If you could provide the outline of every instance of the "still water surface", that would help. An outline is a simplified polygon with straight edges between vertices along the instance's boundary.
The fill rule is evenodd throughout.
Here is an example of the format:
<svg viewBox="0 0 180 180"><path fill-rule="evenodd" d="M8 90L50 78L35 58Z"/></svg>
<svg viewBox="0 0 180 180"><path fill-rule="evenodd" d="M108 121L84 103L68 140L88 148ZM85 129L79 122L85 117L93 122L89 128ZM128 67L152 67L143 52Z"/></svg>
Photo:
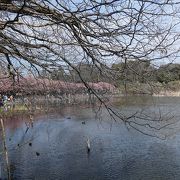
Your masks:
<svg viewBox="0 0 180 180"><path fill-rule="evenodd" d="M124 124L119 121L115 122L111 120L103 109L101 118L96 119L93 110L84 106L74 106L72 107L60 107L58 112L45 114L36 117L32 128L25 133L27 120L21 118L8 120L6 123L6 132L9 155L13 178L19 180L80 180L180 180L180 130L179 132L180 123L176 123L165 131L170 132L168 137L164 140L144 135L132 129L128 129ZM116 101L115 105L120 110L128 113L138 109L146 108L146 112L150 114L160 111L172 113L176 115L176 121L178 121L180 110L180 98L167 98L163 97L159 98L141 98L129 97L126 105L124 105L125 99L121 98ZM87 155L86 142L89 137L91 144L91 151ZM1 175L6 176L1 163ZM1 162L3 159L1 154Z"/></svg>

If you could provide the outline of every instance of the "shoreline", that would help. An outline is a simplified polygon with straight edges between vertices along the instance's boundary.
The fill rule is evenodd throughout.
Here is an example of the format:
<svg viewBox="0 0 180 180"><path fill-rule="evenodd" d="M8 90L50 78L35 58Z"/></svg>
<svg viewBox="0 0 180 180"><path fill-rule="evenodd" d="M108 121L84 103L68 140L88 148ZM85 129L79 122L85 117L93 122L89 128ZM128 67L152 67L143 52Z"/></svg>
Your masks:
<svg viewBox="0 0 180 180"><path fill-rule="evenodd" d="M157 97L155 96L168 97L180 97L180 91L160 91L160 92L156 94L157 93L153 93L153 97L154 96Z"/></svg>

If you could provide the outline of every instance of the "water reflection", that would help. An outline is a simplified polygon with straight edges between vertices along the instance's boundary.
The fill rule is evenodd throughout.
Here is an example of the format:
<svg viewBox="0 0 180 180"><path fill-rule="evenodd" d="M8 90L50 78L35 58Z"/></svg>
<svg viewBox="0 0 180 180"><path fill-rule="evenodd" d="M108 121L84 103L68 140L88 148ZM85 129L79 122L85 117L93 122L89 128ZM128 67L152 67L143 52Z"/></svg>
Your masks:
<svg viewBox="0 0 180 180"><path fill-rule="evenodd" d="M174 136L163 141L159 139L145 136L132 129L129 132L122 122L109 121L107 114L103 111L103 117L101 121L96 120L91 109L74 106L63 108L57 112L44 115L40 114L35 118L33 127L26 132L26 127L25 122L27 122L27 118L18 118L6 120L6 130L9 155L13 177L18 180L35 179L42 180L46 179L79 180L105 180L119 179L124 180L168 180L179 179L180 173L180 150L179 133L174 134ZM171 108L172 105L177 106L179 99L161 100L158 106ZM88 137L91 143L91 150L89 155L87 154L86 143ZM126 109L132 110L132 106L128 105ZM136 104L135 108L138 108Z"/></svg>

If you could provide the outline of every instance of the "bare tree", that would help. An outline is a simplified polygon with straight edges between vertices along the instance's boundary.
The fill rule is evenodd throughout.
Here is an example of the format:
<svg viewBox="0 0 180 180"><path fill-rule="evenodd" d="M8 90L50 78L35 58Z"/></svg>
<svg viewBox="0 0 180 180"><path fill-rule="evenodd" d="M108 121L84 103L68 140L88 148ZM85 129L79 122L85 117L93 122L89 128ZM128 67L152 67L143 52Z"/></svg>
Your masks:
<svg viewBox="0 0 180 180"><path fill-rule="evenodd" d="M125 83L128 70L134 71L127 62L134 59L140 62L144 62L148 61L152 64L157 65L159 61L174 61L179 55L179 32L178 34L180 12L179 11L180 3L175 0L104 0L100 1L80 0L18 0L4 1L0 0L0 5L0 56L8 62L9 75L15 80L16 73L15 62L31 71L32 70L37 72L41 69L51 72L53 68L64 66L71 67L77 74L88 90L92 92L107 109L111 115L115 115L127 123L132 116L128 118L118 114L108 107L97 93L90 88L77 66L78 62L90 64L97 68L106 78L114 79L117 70L110 68L109 64L121 62L125 63L123 72Z"/></svg>

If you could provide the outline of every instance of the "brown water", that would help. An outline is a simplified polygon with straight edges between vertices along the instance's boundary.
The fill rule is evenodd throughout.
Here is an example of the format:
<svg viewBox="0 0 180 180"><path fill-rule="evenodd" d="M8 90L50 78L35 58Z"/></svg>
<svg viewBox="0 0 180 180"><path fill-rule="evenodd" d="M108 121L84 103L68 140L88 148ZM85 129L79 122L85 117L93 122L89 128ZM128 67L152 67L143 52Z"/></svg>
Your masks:
<svg viewBox="0 0 180 180"><path fill-rule="evenodd" d="M129 129L120 121L115 122L111 120L107 113L103 109L101 118L96 119L94 112L89 108L81 106L75 106L71 107L59 107L58 113L49 113L36 117L32 128L25 133L27 119L13 119L6 121L6 129L7 141L9 153L9 157L13 179L22 180L28 180L32 179L43 180L129 180L180 180L180 134L179 130L180 124L177 122L159 133L158 136L161 137L165 134L169 136L164 140L144 135L133 129ZM130 114L138 109L143 109L151 115L153 115L158 112L172 114L176 115L175 120L178 121L180 110L180 98L153 98L145 97L141 98L129 97L125 107L125 99L120 97L115 104L118 110L126 114ZM6 174L4 167L3 157L1 153L1 174L2 178L6 178ZM86 145L87 138L90 138L91 150L88 155Z"/></svg>

